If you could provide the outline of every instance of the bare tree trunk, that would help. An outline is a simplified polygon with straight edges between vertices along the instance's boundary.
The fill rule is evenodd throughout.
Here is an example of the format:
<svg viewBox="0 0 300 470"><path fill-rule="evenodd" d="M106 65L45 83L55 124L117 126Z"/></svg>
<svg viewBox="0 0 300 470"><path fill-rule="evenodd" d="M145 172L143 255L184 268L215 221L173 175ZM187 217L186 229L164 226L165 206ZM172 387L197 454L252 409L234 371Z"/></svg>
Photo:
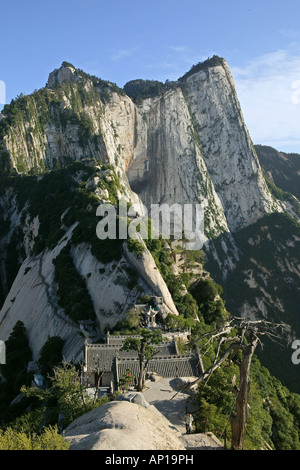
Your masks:
<svg viewBox="0 0 300 470"><path fill-rule="evenodd" d="M143 358L140 357L140 367L137 386L137 391L143 391L144 385L144 377L145 373L144 362Z"/></svg>
<svg viewBox="0 0 300 470"><path fill-rule="evenodd" d="M237 391L236 402L236 414L232 414L230 418L232 435L231 444L231 450L243 450L249 407L248 403L251 380L250 379L250 368L253 354L257 345L258 339L253 339L255 340L242 350L242 361L240 365L240 387Z"/></svg>
<svg viewBox="0 0 300 470"><path fill-rule="evenodd" d="M283 324L276 324L262 320L249 320L242 318L232 317L222 326L212 332L205 333L202 337L209 336L209 340L201 347L204 349L208 346L207 352L218 337L218 343L216 347L214 360L211 366L207 370L203 370L199 377L192 382L185 385L169 399L171 400L181 391L194 388L198 384L202 382L207 382L214 371L221 367L223 363L227 360L231 361L234 356L240 351L242 352L242 360L239 366L240 372L240 380L239 389L235 386L236 396L236 408L235 413L230 416L232 436L231 446L232 450L243 450L249 407L248 403L251 380L250 379L250 368L253 355L257 346L260 341L259 336L266 335L269 339L282 341L282 334L285 330ZM230 345L224 350L225 344ZM278 335L277 329L282 332Z"/></svg>
<svg viewBox="0 0 300 470"><path fill-rule="evenodd" d="M98 396L98 392L100 387L101 380L105 372L105 368L103 371L100 371L99 368L96 374L95 392L94 393L93 403L94 405Z"/></svg>

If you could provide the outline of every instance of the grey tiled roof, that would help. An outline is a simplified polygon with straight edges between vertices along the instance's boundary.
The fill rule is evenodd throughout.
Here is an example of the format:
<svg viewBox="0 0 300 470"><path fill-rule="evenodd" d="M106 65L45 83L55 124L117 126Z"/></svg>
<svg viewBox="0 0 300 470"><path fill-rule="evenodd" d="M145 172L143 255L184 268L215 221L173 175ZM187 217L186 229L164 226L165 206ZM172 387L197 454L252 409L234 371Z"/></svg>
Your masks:
<svg viewBox="0 0 300 470"><path fill-rule="evenodd" d="M125 374L126 369L130 369L136 378L139 373L139 363L137 351L122 351L121 347L126 337L118 336L111 341L112 335L109 339L109 344L86 344L86 364L88 372L96 369L96 365L100 370L112 371L117 381ZM153 359L149 361L147 372L154 372L163 377L183 377L198 376L200 370L199 363L199 359L197 355L178 355L175 343L175 341L165 341L158 345L153 345L157 350L157 354Z"/></svg>
<svg viewBox="0 0 300 470"><path fill-rule="evenodd" d="M86 355L87 367L88 370L93 370L97 366L101 370L112 370L113 363L114 357L126 358L127 357L137 357L137 351L121 351L121 345L101 344L94 344L90 345L87 345ZM176 354L176 350L174 342L164 342L160 345L153 346L158 350L157 354L161 356L166 355L172 355Z"/></svg>
<svg viewBox="0 0 300 470"><path fill-rule="evenodd" d="M163 377L184 377L199 376L199 362L197 356L180 356L157 356L149 362L147 372L154 372ZM126 369L131 369L133 376L138 377L139 371L139 362L136 357L126 358L121 358L116 360L116 368L118 379L125 373Z"/></svg>
<svg viewBox="0 0 300 470"><path fill-rule="evenodd" d="M117 354L119 349L118 347L104 344L99 345L89 345L86 350L86 361L87 371L91 371L97 367L101 370L111 370L114 358Z"/></svg>

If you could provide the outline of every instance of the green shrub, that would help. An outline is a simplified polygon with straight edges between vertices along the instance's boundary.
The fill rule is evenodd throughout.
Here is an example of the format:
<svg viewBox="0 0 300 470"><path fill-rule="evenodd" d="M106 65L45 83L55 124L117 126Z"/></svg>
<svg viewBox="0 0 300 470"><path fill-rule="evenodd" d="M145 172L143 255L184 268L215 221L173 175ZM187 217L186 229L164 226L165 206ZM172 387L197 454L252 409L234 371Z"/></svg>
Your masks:
<svg viewBox="0 0 300 470"><path fill-rule="evenodd" d="M76 269L74 265L72 257L70 253L70 247L68 244L53 261L55 268L55 276L54 278L58 285L58 297L59 305L63 308L65 312L72 320L77 321L90 319L95 320L96 318L92 301L84 281Z"/></svg>
<svg viewBox="0 0 300 470"><path fill-rule="evenodd" d="M62 353L63 346L64 344L64 340L58 336L53 336L48 339L44 345L41 350L39 359L38 361L41 373L46 378L51 372L54 367L61 362L63 358Z"/></svg>
<svg viewBox="0 0 300 470"><path fill-rule="evenodd" d="M196 73L200 71L209 69L209 68L224 64L224 59L216 55L215 54L212 58L208 58L208 59L204 61L192 66L190 70L180 78L179 77L179 81L181 81Z"/></svg>
<svg viewBox="0 0 300 470"><path fill-rule="evenodd" d="M0 431L0 450L69 450L70 443L64 439L64 436L59 433L56 426L49 426L40 434L31 433L31 434L20 431L13 430L12 428L8 428L4 431Z"/></svg>
<svg viewBox="0 0 300 470"><path fill-rule="evenodd" d="M140 104L142 101L144 99L152 97L157 96L161 93L164 88L164 83L154 80L148 80L136 79L138 80L133 80L126 83L124 87L125 92L136 104Z"/></svg>
<svg viewBox="0 0 300 470"><path fill-rule="evenodd" d="M127 240L127 245L128 249L130 252L134 252L137 256L139 258L141 258L145 250L145 248L143 244L137 240L135 239L131 239L131 238Z"/></svg>

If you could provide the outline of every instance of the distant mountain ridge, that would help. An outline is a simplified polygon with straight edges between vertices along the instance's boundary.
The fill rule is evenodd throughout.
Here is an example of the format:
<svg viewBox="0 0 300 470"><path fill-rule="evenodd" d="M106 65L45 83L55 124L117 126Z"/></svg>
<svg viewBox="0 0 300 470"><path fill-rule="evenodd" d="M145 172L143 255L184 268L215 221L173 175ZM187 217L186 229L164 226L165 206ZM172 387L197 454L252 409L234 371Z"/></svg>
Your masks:
<svg viewBox="0 0 300 470"><path fill-rule="evenodd" d="M300 154L280 152L269 146L259 145L255 145L255 149L259 158L260 162L262 166L276 186L282 190L290 193L294 195L299 199L300 197Z"/></svg>

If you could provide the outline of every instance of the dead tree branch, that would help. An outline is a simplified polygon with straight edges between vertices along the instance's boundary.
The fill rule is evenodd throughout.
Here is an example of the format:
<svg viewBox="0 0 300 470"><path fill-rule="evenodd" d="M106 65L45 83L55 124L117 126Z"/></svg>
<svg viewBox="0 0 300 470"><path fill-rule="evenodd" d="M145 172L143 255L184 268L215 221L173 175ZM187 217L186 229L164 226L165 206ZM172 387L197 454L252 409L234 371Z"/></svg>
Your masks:
<svg viewBox="0 0 300 470"><path fill-rule="evenodd" d="M236 393L235 413L231 414L230 419L232 434L232 449L239 450L243 449L246 427L248 416L248 405L250 386L251 382L250 377L250 368L253 355L258 345L263 346L261 339L262 336L268 337L271 341L281 343L284 339L285 326L282 324L277 324L264 320L248 320L244 318L231 317L223 326L212 331L205 333L199 340L209 337L201 348L201 353L213 347L215 352L214 358L210 367L204 371L193 381L183 386L171 399L171 400L180 392L190 389L203 382L207 383L212 374L228 360L231 361L236 354L240 351L242 357L239 366L240 373L239 382L239 387L236 383L236 378L233 379L233 387Z"/></svg>

